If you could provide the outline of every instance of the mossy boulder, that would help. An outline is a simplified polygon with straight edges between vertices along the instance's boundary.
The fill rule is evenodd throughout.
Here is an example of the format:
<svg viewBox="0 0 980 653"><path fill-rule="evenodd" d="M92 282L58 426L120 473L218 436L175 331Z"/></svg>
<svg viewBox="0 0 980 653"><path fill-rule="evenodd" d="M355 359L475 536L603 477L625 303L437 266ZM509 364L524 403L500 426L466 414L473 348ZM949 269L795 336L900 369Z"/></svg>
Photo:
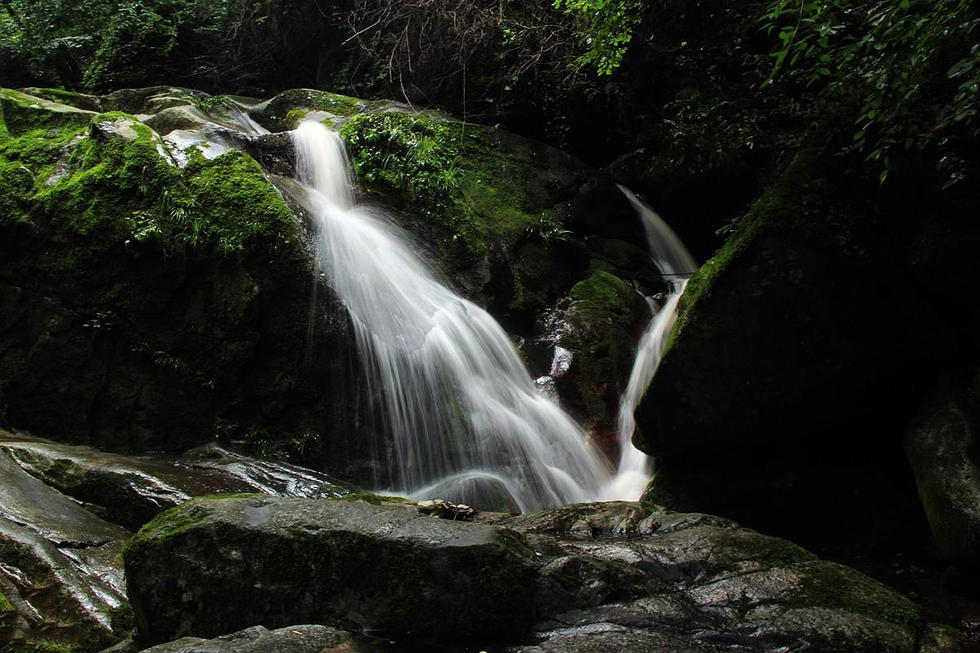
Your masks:
<svg viewBox="0 0 980 653"><path fill-rule="evenodd" d="M637 290L612 273L600 269L571 288L570 295L572 301L565 317L567 329L559 339L559 344L575 354L568 373L558 379L558 387L565 402L585 419L592 429L610 436L615 433L619 399L629 378L635 356L636 344L643 329L651 318L650 308Z"/></svg>
<svg viewBox="0 0 980 653"><path fill-rule="evenodd" d="M266 653L272 651L280 653L370 653L378 650L376 645L367 638L334 628L312 625L295 625L270 631L261 625L207 640L189 637L144 649L148 653Z"/></svg>
<svg viewBox="0 0 980 653"><path fill-rule="evenodd" d="M87 111L102 112L103 108L102 98L96 95L82 93L56 88L50 88L28 87L19 90L25 94L45 99L57 103L70 106Z"/></svg>
<svg viewBox="0 0 980 653"><path fill-rule="evenodd" d="M934 633L927 642L948 645L947 651L966 651L954 630L944 631L924 622L919 608L903 596L846 567L821 560L800 547L709 515L677 513L633 503L579 504L519 517L484 515L471 523L424 516L413 506L259 498L196 499L158 517L139 532L125 550L129 595L136 611L140 641L145 644L179 636L209 637L252 622L274 627L298 621L382 630L397 645L424 633L444 642L463 636L482 647L509 645L516 651L565 650L681 650L719 652L732 649L846 651L916 653L922 632Z"/></svg>
<svg viewBox="0 0 980 653"><path fill-rule="evenodd" d="M929 401L911 426L905 440L905 449L913 470L919 494L934 539L945 559L957 567L950 578L960 590L976 593L976 581L980 576L980 464L977 457L978 445L976 425L980 410L980 393L975 385L971 392L957 391L957 384L951 383Z"/></svg>
<svg viewBox="0 0 980 653"><path fill-rule="evenodd" d="M917 387L948 344L934 338L945 330L941 322L909 300L899 228L871 211L838 180L831 160L818 148L801 152L739 222L731 239L693 276L680 302L680 314L659 369L637 411L636 445L658 459L650 499L685 509L706 509L799 537L823 538L829 524L880 533L920 526L914 493L907 479L899 440Z"/></svg>
<svg viewBox="0 0 980 653"><path fill-rule="evenodd" d="M248 498L192 501L161 515L143 528L125 549L128 591L133 602L141 638L151 644L186 635L212 637L258 622L272 628L299 622L367 627L389 632L479 634L518 632L530 628L533 554L516 533L486 525L451 521L422 516L415 507L354 502Z"/></svg>
<svg viewBox="0 0 980 653"><path fill-rule="evenodd" d="M17 136L27 132L43 129L59 129L86 126L96 114L92 111L82 109L10 89L0 89L0 103L6 132L11 136Z"/></svg>
<svg viewBox="0 0 980 653"><path fill-rule="evenodd" d="M301 121L309 116L322 120L332 118L348 118L373 105L367 101L314 89L290 89L279 94L269 100L253 106L248 110L251 115L271 131L281 131L295 128ZM372 106L389 104L381 101Z"/></svg>
<svg viewBox="0 0 980 653"><path fill-rule="evenodd" d="M176 167L160 137L152 129L125 113L93 114L39 100L25 100L14 110L54 116L29 123L46 127L14 128L0 145L0 254L5 262L0 277L0 399L8 424L115 450L182 449L220 437L278 444L281 453L302 448L308 457L331 457L342 471L351 456L342 438L357 437L354 390L350 386L352 344L345 315L324 287L311 307L316 279L303 228L258 163L237 150L211 160L192 155L185 168ZM161 91L153 89L113 101L135 107ZM344 434L335 441L325 437L335 428Z"/></svg>

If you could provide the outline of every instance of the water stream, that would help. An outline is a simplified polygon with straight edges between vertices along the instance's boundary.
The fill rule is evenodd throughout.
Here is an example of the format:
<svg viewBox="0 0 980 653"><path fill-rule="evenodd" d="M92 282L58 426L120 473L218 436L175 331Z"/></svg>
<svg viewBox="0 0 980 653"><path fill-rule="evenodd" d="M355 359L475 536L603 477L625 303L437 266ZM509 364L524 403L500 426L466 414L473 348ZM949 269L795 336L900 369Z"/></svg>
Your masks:
<svg viewBox="0 0 980 653"><path fill-rule="evenodd" d="M570 417L537 390L507 334L486 311L447 289L426 266L405 234L382 213L356 204L345 149L339 137L318 123L307 120L294 132L299 180L310 188L309 199L318 228L317 247L320 267L350 313L370 385L383 402L392 451L388 489L415 498L443 497L484 506L509 507L523 511L598 498L613 476L609 464Z"/></svg>
<svg viewBox="0 0 980 653"><path fill-rule="evenodd" d="M315 219L318 262L329 283L350 312L371 393L380 398L390 438L388 478L379 480L386 490L417 499L439 497L490 507L528 511L582 501L638 498L649 476L648 461L630 444L632 409L655 370L684 281L671 281L672 294L644 337L623 406L621 433L623 456L615 472L577 424L556 403L538 391L508 335L486 311L448 289L415 252L419 249L382 211L357 204L346 151L340 137L315 121L306 121L293 132L299 181L306 186L306 201ZM647 225L654 261L665 275L692 271L695 264L673 232L626 190Z"/></svg>
<svg viewBox="0 0 980 653"><path fill-rule="evenodd" d="M664 303L655 314L640 340L627 388L621 397L618 420L618 439L620 447L620 457L616 475L604 494L605 499L637 499L641 496L652 474L652 459L631 444L635 428L635 409L657 370L670 333L676 321L678 303L690 276L697 268L696 262L679 238L651 207L646 205L625 187L620 186L641 219L644 227L652 260L668 283L668 294Z"/></svg>

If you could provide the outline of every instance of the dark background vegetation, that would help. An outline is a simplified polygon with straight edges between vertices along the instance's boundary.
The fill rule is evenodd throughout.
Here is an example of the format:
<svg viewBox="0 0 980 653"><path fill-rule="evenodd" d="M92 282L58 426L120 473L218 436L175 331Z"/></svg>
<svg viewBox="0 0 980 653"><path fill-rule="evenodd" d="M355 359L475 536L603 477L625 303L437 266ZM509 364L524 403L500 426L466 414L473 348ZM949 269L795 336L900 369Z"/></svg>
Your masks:
<svg viewBox="0 0 980 653"><path fill-rule="evenodd" d="M7 86L57 86L88 93L164 82L208 91L268 97L285 88L314 87L364 97L388 97L440 108L468 120L502 126L571 151L593 165L605 166L649 196L659 210L680 226L702 259L721 242L712 232L742 213L773 171L807 136L833 144L842 166L888 211L908 205L903 180L915 176L915 189L957 196L975 173L980 52L976 46L977 3L963 0L859 0L775 0L732 3L710 0L559 0L555 3L512 0L160 0L3 0L0 4L0 81Z"/></svg>

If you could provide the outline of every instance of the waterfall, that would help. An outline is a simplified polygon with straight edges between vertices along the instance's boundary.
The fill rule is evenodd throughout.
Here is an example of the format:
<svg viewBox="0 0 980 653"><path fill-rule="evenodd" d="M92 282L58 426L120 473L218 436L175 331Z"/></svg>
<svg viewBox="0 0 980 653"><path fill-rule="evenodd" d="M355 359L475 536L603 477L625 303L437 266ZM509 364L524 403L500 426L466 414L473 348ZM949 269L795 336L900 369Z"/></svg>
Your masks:
<svg viewBox="0 0 980 653"><path fill-rule="evenodd" d="M660 271L668 285L668 294L665 302L655 314L640 340L629 381L620 401L618 421L618 437L620 448L620 458L616 474L603 493L603 498L636 500L640 498L652 473L652 460L632 444L632 437L635 430L635 409L657 370L669 336L677 318L677 307L690 275L697 270L697 264L680 239L660 217L656 212L625 187L619 186L641 219L644 227L652 260Z"/></svg>
<svg viewBox="0 0 980 653"><path fill-rule="evenodd" d="M390 490L418 499L440 497L484 506L512 507L524 511L599 498L613 477L605 460L570 417L537 390L507 334L486 311L447 289L426 266L405 234L381 213L356 203L344 146L338 136L318 123L307 120L293 134L299 180L308 186L308 200L317 224L317 258L322 271L349 311L372 391L381 397L392 442Z"/></svg>

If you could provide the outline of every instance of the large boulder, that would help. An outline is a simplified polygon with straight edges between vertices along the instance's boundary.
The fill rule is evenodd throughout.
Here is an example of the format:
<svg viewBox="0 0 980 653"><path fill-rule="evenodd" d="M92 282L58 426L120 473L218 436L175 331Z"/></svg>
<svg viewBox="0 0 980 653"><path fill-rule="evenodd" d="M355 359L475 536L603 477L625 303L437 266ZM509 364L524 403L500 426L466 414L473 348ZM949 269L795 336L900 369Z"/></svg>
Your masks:
<svg viewBox="0 0 980 653"><path fill-rule="evenodd" d="M950 577L958 589L975 593L979 591L976 584L980 576L980 462L977 455L978 388L974 387L972 393L966 394L948 388L931 399L911 426L906 437L905 448L914 473L917 487L934 538L945 559L958 568Z"/></svg>
<svg viewBox="0 0 980 653"><path fill-rule="evenodd" d="M344 477L370 478L361 456L346 440L360 438L352 340L344 312L316 279L304 228L255 160L241 152L229 152L212 160L197 156L179 169L158 134L125 113L98 114L4 90L2 103L5 127L0 132L0 254L5 262L0 278L0 423L115 450L180 450L218 438L248 441L257 452L304 456L310 465L329 459ZM102 105L140 111L161 104L163 94L186 103L189 96L169 88L106 96Z"/></svg>
<svg viewBox="0 0 980 653"><path fill-rule="evenodd" d="M0 650L29 651L96 650L129 634L133 626L132 613L126 600L122 550L132 531L162 511L187 501L192 496L235 493L259 493L282 496L337 497L351 495L351 489L335 485L318 472L244 456L213 446L199 448L180 456L127 456L0 431ZM338 647L345 639L317 631L302 638L283 633L237 638L257 641L255 651L273 641L296 646L336 639Z"/></svg>
<svg viewBox="0 0 980 653"><path fill-rule="evenodd" d="M271 628L302 622L432 635L446 632L483 635L529 628L532 620L534 554L517 533L483 524L467 524L421 516L415 508L395 505L373 505L359 502L228 498L220 500L193 500L147 524L126 548L127 582L142 638L150 644L186 635L212 637L259 622Z"/></svg>
<svg viewBox="0 0 980 653"><path fill-rule="evenodd" d="M511 645L520 651L679 650L692 651L759 650L872 651L964 650L961 634L925 624L918 608L906 598L844 566L827 562L788 542L760 534L714 516L653 510L634 503L577 505L519 517L484 515L478 523L446 520L421 514L414 506L265 498L196 499L159 516L139 532L125 552L129 596L136 611L140 641L147 644L184 636L211 637L259 622L271 628L298 622L381 630L397 643L424 633L448 639L467 635L468 646ZM942 645L919 649L920 640Z"/></svg>
<svg viewBox="0 0 980 653"><path fill-rule="evenodd" d="M912 246L901 239L906 225L887 225L887 217L871 213L835 174L832 160L818 149L802 151L756 203L727 243L691 280L681 301L679 318L660 367L637 411L636 445L659 460L650 499L680 508L706 510L732 516L753 525L818 540L838 526L864 532L888 533L922 524L899 441L921 386L935 368L956 359L959 342L939 310L923 310L931 295L917 292L907 268Z"/></svg>
<svg viewBox="0 0 980 653"><path fill-rule="evenodd" d="M10 434L0 429L0 452L10 457L21 469L57 491L82 503L88 510L113 523L135 530L164 510L177 506L193 496L234 493L256 493L313 498L339 497L353 492L348 486L337 483L324 474L285 463L246 456L212 444L193 449L180 456L129 456L100 451L90 447L58 443L31 436Z"/></svg>

